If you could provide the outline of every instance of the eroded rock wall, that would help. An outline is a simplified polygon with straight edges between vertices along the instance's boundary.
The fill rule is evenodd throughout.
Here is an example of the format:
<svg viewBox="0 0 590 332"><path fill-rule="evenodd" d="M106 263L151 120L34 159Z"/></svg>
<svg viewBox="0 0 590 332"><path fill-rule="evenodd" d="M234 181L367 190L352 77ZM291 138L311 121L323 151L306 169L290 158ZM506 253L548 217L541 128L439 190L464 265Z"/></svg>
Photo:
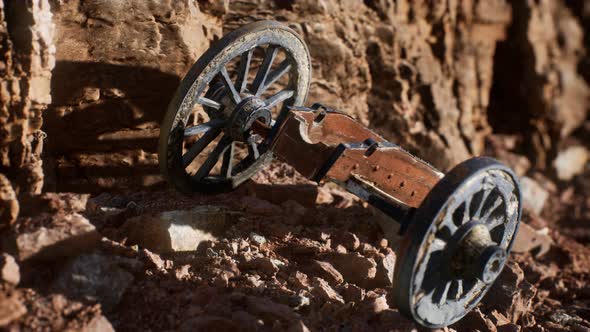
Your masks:
<svg viewBox="0 0 590 332"><path fill-rule="evenodd" d="M300 33L308 45L313 59L313 79L308 103L321 102L349 113L394 141L444 170L471 156L483 153L484 140L494 127L512 133L526 127L528 139L539 147L531 152L540 156L553 148L546 144L548 137L565 137L574 130L586 115L587 87L576 65L583 58L583 32L579 20L570 13L573 5L562 1L448 1L444 2L379 0L375 1L298 0L294 1L138 1L50 0L56 23L57 62L51 85L53 104L45 116L48 139L48 189L71 190L92 190L154 184L160 181L155 150L159 123L170 99L184 73L214 40L233 29L256 20L271 19L284 22ZM499 102L490 105L492 93ZM506 121L512 112L516 121Z"/></svg>
<svg viewBox="0 0 590 332"><path fill-rule="evenodd" d="M169 101L184 74L192 64L208 47L211 40L221 35L221 17L202 12L197 1L93 1L51 1L51 5L55 16L56 28L57 61L51 85L53 104L46 114L46 130L48 134L48 189L71 190L97 190L105 188L149 185L159 181L156 150L159 123Z"/></svg>
<svg viewBox="0 0 590 332"><path fill-rule="evenodd" d="M587 80L589 71L587 47L590 43L584 43L590 36L583 26L588 26L587 13L583 3L575 1L534 1L512 1L513 21L506 40L498 46L494 70L494 86L492 90L493 103L487 113L496 131L522 134L528 137L528 145L524 150L534 162L537 168L544 169L550 164L557 151L557 145L583 123L587 116L589 91Z"/></svg>
<svg viewBox="0 0 590 332"><path fill-rule="evenodd" d="M418 155L426 158L440 168L446 169L474 154L481 154L483 147L483 138L490 131L485 114L489 101L489 93L492 82L493 58L496 42L504 38L511 16L511 7L504 1L462 2L458 1L442 2L435 5L427 2L407 1L340 2L336 1L296 1L286 8L277 9L276 4L263 2L256 7L243 3L238 6L230 6L231 11L224 19L226 26L237 26L251 20L284 16L304 37L310 49L314 65L310 101L321 101L347 112Z"/></svg>
<svg viewBox="0 0 590 332"><path fill-rule="evenodd" d="M54 59L55 48L53 42L54 27L51 20L52 16L47 0L15 1L1 0L0 6L0 155L0 226L14 221L18 213L18 204L15 197L39 194L43 186L43 176L41 154L43 146L44 134L41 130L43 112L51 100L50 82Z"/></svg>

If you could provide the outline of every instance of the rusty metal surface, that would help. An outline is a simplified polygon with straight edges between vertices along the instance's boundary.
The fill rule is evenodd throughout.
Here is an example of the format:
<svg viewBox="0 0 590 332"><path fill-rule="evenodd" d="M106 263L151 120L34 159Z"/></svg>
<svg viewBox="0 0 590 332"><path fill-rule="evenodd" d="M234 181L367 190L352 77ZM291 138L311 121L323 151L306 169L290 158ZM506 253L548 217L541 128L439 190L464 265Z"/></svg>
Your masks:
<svg viewBox="0 0 590 332"><path fill-rule="evenodd" d="M359 177L401 202L411 207L418 207L430 190L443 175L431 166L381 137L343 113L292 109L275 139L272 147L276 155L286 161L306 177L317 180L326 179L343 183L354 177Z"/></svg>

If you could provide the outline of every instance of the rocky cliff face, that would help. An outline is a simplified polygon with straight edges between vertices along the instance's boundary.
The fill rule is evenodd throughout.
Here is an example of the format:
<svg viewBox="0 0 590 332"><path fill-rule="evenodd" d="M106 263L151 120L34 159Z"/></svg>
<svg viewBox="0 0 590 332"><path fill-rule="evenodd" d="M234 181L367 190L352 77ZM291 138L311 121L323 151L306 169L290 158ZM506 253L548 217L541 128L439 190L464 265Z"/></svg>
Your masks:
<svg viewBox="0 0 590 332"><path fill-rule="evenodd" d="M495 57L494 70L494 85L492 91L492 104L488 112L488 116L497 132L523 133L529 137L530 144L526 150L539 169L547 167L555 156L558 143L568 136L582 124L587 114L589 91L587 83L588 61L587 51L589 34L583 30L585 22L583 5L570 1L514 1L512 5L513 11L513 20L506 40L499 44Z"/></svg>
<svg viewBox="0 0 590 332"><path fill-rule="evenodd" d="M45 0L36 0L32 1L0 1L0 166L0 225L9 224L15 221L19 209L16 196L25 196L40 193L43 185L43 178L41 154L44 136L41 130L43 111L51 101L51 91L50 87L51 71L55 64L54 29L49 3Z"/></svg>
<svg viewBox="0 0 590 332"><path fill-rule="evenodd" d="M393 278L399 238L377 227L384 219L351 194L330 185L316 186L282 163L274 163L234 192L220 195L184 195L171 188L137 188L160 184L156 148L159 125L170 99L185 72L216 39L239 26L261 19L279 20L297 30L309 46L313 60L313 80L308 104L319 101L346 112L443 170L472 155L485 153L508 163L522 178L523 218L509 264L479 307L447 331L588 331L590 327L590 151L590 119L587 112L590 74L590 2L579 0L449 0L445 1L235 0L0 0L0 249L0 328L12 331L38 329L99 331L126 330L276 330L299 331L330 329L415 331L419 328L399 314L391 292L397 285Z"/></svg>
<svg viewBox="0 0 590 332"><path fill-rule="evenodd" d="M181 78L197 57L207 49L211 40L220 36L222 32L221 18L212 14L203 13L196 1L52 1L56 30L57 60L52 83L53 104L45 116L49 155L55 158L48 170L49 188L81 190L92 188L124 187L132 185L147 185L159 180L155 150L159 124L167 105Z"/></svg>
<svg viewBox="0 0 590 332"><path fill-rule="evenodd" d="M155 150L159 124L171 96L185 72L213 41L236 27L260 19L272 19L284 22L300 33L308 44L313 60L313 79L309 102L319 101L344 111L444 170L472 155L482 154L485 138L493 130L509 133L524 132L524 150L535 156L536 166L545 167L555 155L555 141L567 136L585 119L588 87L583 77L585 56L583 25L586 21L576 1L454 1L437 3L387 0L358 2L322 1L188 1L69 1L49 0L55 26L56 64L50 86L41 91L52 98L51 106L44 116L47 138L47 188L65 190L97 190L159 183Z"/></svg>

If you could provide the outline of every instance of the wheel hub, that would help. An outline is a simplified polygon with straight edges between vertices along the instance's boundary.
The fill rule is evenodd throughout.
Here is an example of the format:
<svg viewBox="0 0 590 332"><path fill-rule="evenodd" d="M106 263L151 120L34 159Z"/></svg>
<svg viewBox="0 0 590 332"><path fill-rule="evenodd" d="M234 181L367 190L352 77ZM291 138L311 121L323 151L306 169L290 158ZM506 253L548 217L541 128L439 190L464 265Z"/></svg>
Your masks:
<svg viewBox="0 0 590 332"><path fill-rule="evenodd" d="M259 121L267 126L271 124L272 115L271 111L267 108L264 100L254 96L248 96L243 99L235 108L230 116L229 123L227 127L227 133L235 140L245 142L251 134L251 128L255 121Z"/></svg>
<svg viewBox="0 0 590 332"><path fill-rule="evenodd" d="M458 277L471 278L476 278L482 281L486 284L492 283L501 271L507 255L505 250L498 246L492 241L490 232L485 224L472 220L461 227L457 233L458 238L456 246L452 248L450 264L452 273Z"/></svg>

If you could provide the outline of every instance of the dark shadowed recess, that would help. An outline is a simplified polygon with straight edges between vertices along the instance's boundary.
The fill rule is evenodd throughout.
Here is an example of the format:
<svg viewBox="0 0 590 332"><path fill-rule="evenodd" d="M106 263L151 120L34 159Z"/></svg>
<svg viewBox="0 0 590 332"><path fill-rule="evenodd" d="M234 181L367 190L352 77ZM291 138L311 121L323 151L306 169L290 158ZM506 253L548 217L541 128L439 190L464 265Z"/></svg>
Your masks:
<svg viewBox="0 0 590 332"><path fill-rule="evenodd" d="M91 186L78 185L66 186L67 178L81 178L81 183L85 183L82 179L97 176L120 178L149 174L160 174L156 165L138 167L118 166L112 162L107 166L71 167L64 170L55 169L53 162L62 157L68 158L77 153L81 153L102 155L107 159L116 154L124 155L133 150L142 150L148 152L155 152L157 147L158 127L170 100L180 81L179 77L148 67L86 62L58 61L53 72L51 84L52 103L44 115L44 130L47 134L45 153L46 173L49 177L48 185L55 187L50 189L84 191L92 190Z"/></svg>
<svg viewBox="0 0 590 332"><path fill-rule="evenodd" d="M527 39L527 26L530 19L530 12L526 8L526 2L512 1L512 22L506 34L507 39L497 44L494 59L494 70L492 86L490 93L490 104L488 108L488 119L494 133L499 134L517 135L523 140L518 152L525 154L535 165L537 161L535 149L533 142L538 131L535 125L536 120L543 121L543 117L547 114L543 100L543 79L535 71L535 58L531 44ZM552 136L558 135L558 131L547 128Z"/></svg>
<svg viewBox="0 0 590 332"><path fill-rule="evenodd" d="M526 3L512 2L513 16L512 23L507 31L506 40L498 43L495 52L493 70L493 82L490 97L490 104L488 108L488 120L493 129L494 133L523 135L525 139L530 139L529 134L534 130L531 121L534 116L533 109L541 110L543 106L541 98L542 91L540 91L541 81L534 85L534 80L542 80L535 74L534 65L534 57L532 48L526 39L527 27L529 20L528 13L525 9ZM534 151L521 151L531 156Z"/></svg>
<svg viewBox="0 0 590 332"><path fill-rule="evenodd" d="M489 122L493 129L494 133L516 135L523 139L518 152L525 154L537 167L543 168L548 167L547 162L555 157L558 148L556 144L549 146L540 146L541 136L546 134L551 138L551 142L557 142L561 141L559 124L551 118L552 110L545 100L543 89L545 85L546 78L536 73L535 68L535 55L532 48L531 41L527 39L528 27L531 12L525 1L511 1L512 11L512 23L507 32L507 39L497 44L494 60L493 82L488 113ZM570 0L565 2L574 15L578 18L587 32L590 25L590 14L581 0ZM586 81L590 83L590 57L584 55L578 63L578 72ZM584 39L585 49L590 45L590 34L584 33ZM546 150L547 155L539 158L539 150ZM558 37L559 44L565 42ZM576 132L573 136L580 136Z"/></svg>

